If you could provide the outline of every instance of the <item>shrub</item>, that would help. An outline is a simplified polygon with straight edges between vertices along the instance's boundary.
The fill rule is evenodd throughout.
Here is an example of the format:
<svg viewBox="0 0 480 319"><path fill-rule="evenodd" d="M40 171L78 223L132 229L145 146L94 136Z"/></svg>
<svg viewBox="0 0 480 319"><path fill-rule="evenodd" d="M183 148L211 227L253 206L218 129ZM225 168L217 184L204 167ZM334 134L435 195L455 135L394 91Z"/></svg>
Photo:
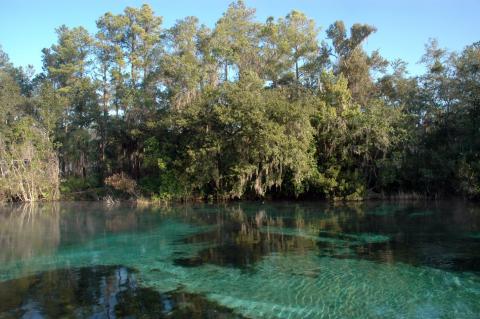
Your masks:
<svg viewBox="0 0 480 319"><path fill-rule="evenodd" d="M24 118L18 122L6 136L0 136L0 140L6 141L0 143L0 199L24 201L29 202L40 200L53 200L58 199L59 195L59 175L58 158L52 144L43 130L36 126L36 123L30 118Z"/></svg>
<svg viewBox="0 0 480 319"><path fill-rule="evenodd" d="M105 185L107 185L111 187L116 190L126 193L130 195L136 195L136 191L137 185L136 181L131 178L127 175L122 172L122 173L113 174L112 176L106 178L105 181Z"/></svg>

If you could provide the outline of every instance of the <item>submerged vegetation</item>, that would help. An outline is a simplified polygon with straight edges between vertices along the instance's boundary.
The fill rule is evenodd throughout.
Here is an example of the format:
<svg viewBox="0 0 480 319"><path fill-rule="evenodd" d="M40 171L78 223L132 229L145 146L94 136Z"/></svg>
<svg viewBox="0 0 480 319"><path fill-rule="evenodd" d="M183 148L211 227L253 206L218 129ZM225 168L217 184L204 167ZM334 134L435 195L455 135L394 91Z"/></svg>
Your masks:
<svg viewBox="0 0 480 319"><path fill-rule="evenodd" d="M212 30L201 24L196 17L184 18L168 29L162 29L162 19L147 5L137 8L128 7L120 14L107 13L98 19L96 32L92 35L83 27L58 27L58 42L43 51L43 71L35 76L33 70L14 67L0 50L0 199L28 201L58 199L61 191L66 196L95 198L114 194L151 197L161 201L191 198L228 199L262 197L307 197L356 200L372 196L434 196L455 195L471 198L480 198L480 43L469 45L461 52L448 53L432 39L422 59L427 71L424 75L408 76L404 61L386 61L377 50L367 54L361 44L377 30L367 24L354 24L349 31L342 21L336 21L326 29L327 39L319 41L319 30L314 21L295 10L281 18L257 22L254 10L237 1L231 4Z"/></svg>
<svg viewBox="0 0 480 319"><path fill-rule="evenodd" d="M0 205L0 318L39 317L186 318L359 318L477 318L480 312L479 293L480 209L479 204L450 200L446 201L397 203L376 201L336 203L274 201L176 205L142 207L130 202L110 206L103 202L42 203L33 205Z"/></svg>

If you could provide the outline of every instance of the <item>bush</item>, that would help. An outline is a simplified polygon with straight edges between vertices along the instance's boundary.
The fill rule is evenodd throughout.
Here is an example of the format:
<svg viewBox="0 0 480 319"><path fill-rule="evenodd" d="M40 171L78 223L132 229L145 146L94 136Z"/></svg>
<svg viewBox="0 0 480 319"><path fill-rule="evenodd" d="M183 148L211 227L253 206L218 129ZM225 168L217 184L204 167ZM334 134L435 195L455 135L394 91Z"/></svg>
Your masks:
<svg viewBox="0 0 480 319"><path fill-rule="evenodd" d="M143 193L151 197L152 200L159 201L165 201L182 199L186 194L185 188L181 184L173 171L166 170L157 177L146 177L140 180L139 184L142 192Z"/></svg>
<svg viewBox="0 0 480 319"><path fill-rule="evenodd" d="M127 175L122 172L123 173L118 173L106 178L105 181L105 185L109 186L116 190L123 192L130 195L136 195L137 184L136 181L131 178Z"/></svg>
<svg viewBox="0 0 480 319"><path fill-rule="evenodd" d="M58 158L52 144L43 130L38 127L33 119L29 118L25 118L17 122L5 136L0 136L0 199L24 201L29 202L40 200L54 200L59 198L59 175Z"/></svg>
<svg viewBox="0 0 480 319"><path fill-rule="evenodd" d="M101 187L99 178L96 176L89 176L85 178L78 177L74 176L70 176L61 181L60 187L60 191L63 199L74 200L94 200L100 198L104 191Z"/></svg>

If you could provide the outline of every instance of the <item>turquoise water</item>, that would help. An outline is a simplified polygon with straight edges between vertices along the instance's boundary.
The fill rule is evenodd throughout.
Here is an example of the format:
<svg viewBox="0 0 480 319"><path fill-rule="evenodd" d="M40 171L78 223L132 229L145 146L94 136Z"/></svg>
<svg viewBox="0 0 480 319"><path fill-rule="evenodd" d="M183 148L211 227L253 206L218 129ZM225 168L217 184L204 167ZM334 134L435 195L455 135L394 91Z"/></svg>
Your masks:
<svg viewBox="0 0 480 319"><path fill-rule="evenodd" d="M480 207L459 202L445 203L398 204L377 202L333 207L322 203L250 203L219 205L189 205L166 208L127 205L107 206L101 203L61 203L32 206L0 206L0 318L58 318L121 318L452 318L480 318Z"/></svg>

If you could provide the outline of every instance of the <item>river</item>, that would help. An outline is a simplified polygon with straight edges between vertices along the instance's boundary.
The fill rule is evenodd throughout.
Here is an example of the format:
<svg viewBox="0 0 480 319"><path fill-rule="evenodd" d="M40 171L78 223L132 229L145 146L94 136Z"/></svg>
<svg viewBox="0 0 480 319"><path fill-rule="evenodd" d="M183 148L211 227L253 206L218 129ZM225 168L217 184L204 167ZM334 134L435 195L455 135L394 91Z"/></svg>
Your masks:
<svg viewBox="0 0 480 319"><path fill-rule="evenodd" d="M249 202L222 204L175 205L171 207L140 206L129 203L110 205L100 202L49 203L32 205L0 205L0 318L324 318L480 318L480 206L459 201L402 203L386 202L373 202L332 205L320 202Z"/></svg>

